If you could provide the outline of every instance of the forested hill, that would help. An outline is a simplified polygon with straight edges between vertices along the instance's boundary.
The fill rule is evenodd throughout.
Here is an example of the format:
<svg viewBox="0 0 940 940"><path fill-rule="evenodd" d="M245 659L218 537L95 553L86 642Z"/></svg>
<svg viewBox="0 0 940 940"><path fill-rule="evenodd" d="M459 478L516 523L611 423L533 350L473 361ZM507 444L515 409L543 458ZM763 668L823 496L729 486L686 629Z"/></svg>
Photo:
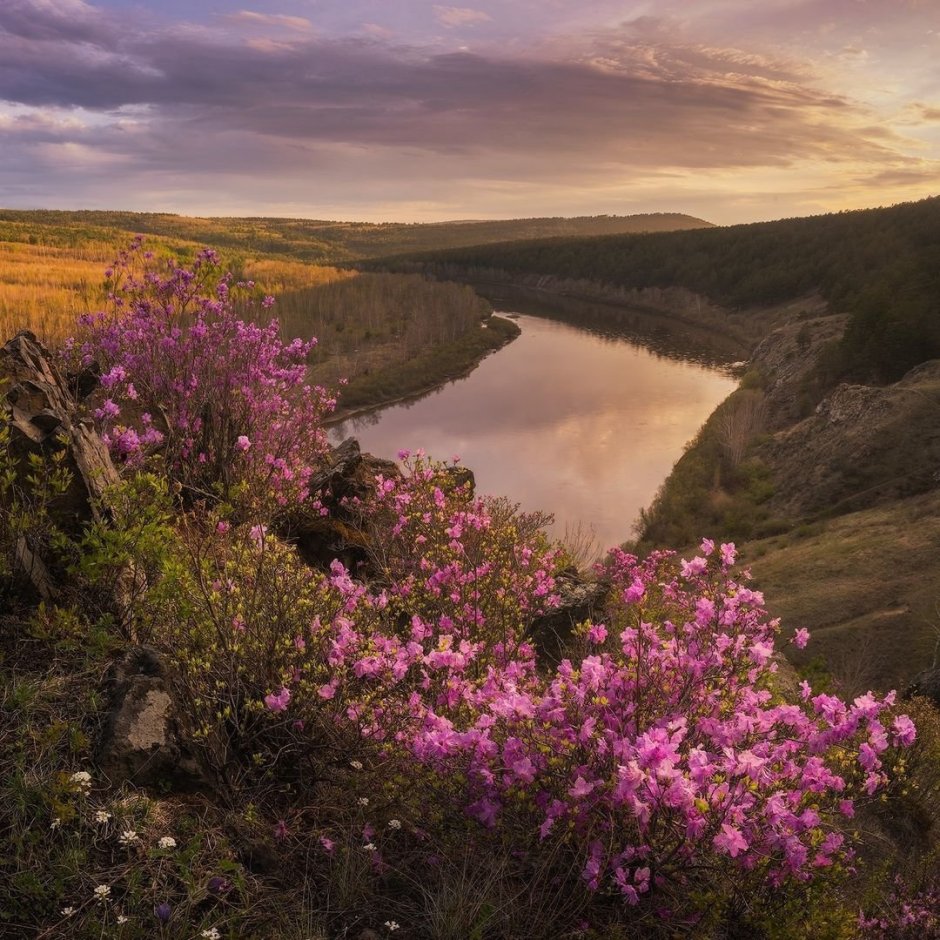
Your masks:
<svg viewBox="0 0 940 940"><path fill-rule="evenodd" d="M199 218L166 213L148 213L109 211L0 210L0 227L13 231L16 226L36 238L74 238L76 233L87 229L147 234L185 240L238 251L283 255L300 261L335 263L398 253L552 236L576 237L623 233L654 232L710 227L711 223L679 213L656 213L625 216L604 215L573 218L538 218L430 223L362 223L283 218Z"/></svg>
<svg viewBox="0 0 940 940"><path fill-rule="evenodd" d="M835 310L853 315L833 368L844 374L892 380L923 360L940 357L940 196L921 201L884 208L682 232L551 239L473 247L414 256L409 260L504 271L509 275L550 274L560 278L583 279L630 288L682 286L726 306L743 307L777 303L818 290Z"/></svg>

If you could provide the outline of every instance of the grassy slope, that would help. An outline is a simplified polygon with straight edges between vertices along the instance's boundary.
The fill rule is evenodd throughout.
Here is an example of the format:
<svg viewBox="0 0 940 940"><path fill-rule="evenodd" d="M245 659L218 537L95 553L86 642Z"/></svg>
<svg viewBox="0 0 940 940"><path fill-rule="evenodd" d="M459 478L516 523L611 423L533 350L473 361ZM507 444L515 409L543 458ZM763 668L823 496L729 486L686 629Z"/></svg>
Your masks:
<svg viewBox="0 0 940 940"><path fill-rule="evenodd" d="M860 693L870 686L903 688L917 671L930 667L940 627L940 492L936 491L841 517L785 535L745 543L742 549L743 560L751 564L757 584L766 594L771 611L782 618L788 631L802 625L811 629L814 639L803 653L791 649L791 657L803 667L820 654L850 692Z"/></svg>

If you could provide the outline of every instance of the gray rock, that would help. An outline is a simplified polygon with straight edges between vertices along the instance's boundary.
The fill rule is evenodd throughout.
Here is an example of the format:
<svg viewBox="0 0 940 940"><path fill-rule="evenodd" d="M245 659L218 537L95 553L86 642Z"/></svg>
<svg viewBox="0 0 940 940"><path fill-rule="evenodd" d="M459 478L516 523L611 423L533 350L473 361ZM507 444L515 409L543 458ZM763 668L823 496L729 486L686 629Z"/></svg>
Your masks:
<svg viewBox="0 0 940 940"><path fill-rule="evenodd" d="M358 440L349 438L336 447L324 462L324 467L310 479L310 492L330 511L327 516L316 515L285 520L284 534L295 542L299 553L310 566L327 569L332 561L339 560L352 571L357 571L369 561L367 538L361 530L356 513L345 508L344 500L365 499L375 491L375 477L380 474L387 478L400 476L400 470L394 462L361 453Z"/></svg>
<svg viewBox="0 0 940 940"><path fill-rule="evenodd" d="M556 579L556 592L560 595L561 601L558 607L535 618L529 627L528 634L535 645L539 660L547 664L555 664L564 657L566 648L577 625L594 617L602 608L610 588L606 583L587 581L574 570L559 573Z"/></svg>
<svg viewBox="0 0 940 940"><path fill-rule="evenodd" d="M138 647L131 650L113 666L109 678L112 688L112 708L105 725L97 755L97 764L113 785L128 782L141 786L158 786L185 791L202 788L206 781L182 738L177 719L177 709L170 688L165 665L157 651L146 647Z"/></svg>

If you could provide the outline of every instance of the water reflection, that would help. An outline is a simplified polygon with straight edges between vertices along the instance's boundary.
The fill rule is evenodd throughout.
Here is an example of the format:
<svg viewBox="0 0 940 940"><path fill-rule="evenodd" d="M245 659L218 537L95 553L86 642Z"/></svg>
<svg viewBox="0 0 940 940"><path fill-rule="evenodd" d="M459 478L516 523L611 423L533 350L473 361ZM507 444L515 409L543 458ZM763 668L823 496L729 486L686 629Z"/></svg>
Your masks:
<svg viewBox="0 0 940 940"><path fill-rule="evenodd" d="M336 425L331 432L336 441L352 434L360 438L363 449L390 458L401 449L423 449L442 460L457 455L474 470L480 491L505 495L529 508L553 512L557 535L580 524L594 529L604 548L628 538L640 509L648 505L676 459L715 406L735 387L727 373L679 357L682 352L650 349L630 333L595 329L524 313L517 317L523 335L483 362L472 374L425 397Z"/></svg>

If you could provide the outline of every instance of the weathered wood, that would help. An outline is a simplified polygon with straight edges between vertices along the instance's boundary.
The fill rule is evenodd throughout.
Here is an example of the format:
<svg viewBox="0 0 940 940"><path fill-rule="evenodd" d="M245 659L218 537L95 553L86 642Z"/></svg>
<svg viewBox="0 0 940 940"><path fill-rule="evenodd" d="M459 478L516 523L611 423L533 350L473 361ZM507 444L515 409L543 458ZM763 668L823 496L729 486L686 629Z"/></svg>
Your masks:
<svg viewBox="0 0 940 940"><path fill-rule="evenodd" d="M0 349L0 368L13 380L5 401L6 418L12 429L12 446L14 454L25 463L31 453L46 457L64 448L68 451L66 465L72 476L71 486L59 506L66 528L83 525L89 518L101 521L107 516L105 490L120 480L106 445L88 422L79 418L77 401L69 389L68 382L49 351L29 331L22 331Z"/></svg>
<svg viewBox="0 0 940 940"><path fill-rule="evenodd" d="M110 517L107 488L119 482L119 476L105 444L90 422L80 417L79 404L65 375L50 352L29 331L22 331L0 348L0 369L12 381L3 403L3 418L11 427L11 451L24 479L29 471L29 457L34 454L46 459L63 449L67 452L63 467L71 474L69 488L55 506L55 520L64 530L76 533L91 521L106 522ZM16 564L44 600L56 595L55 584L46 564L24 538L16 546ZM126 569L116 580L113 595L115 610L123 621L128 615L134 592L140 588L138 572Z"/></svg>

